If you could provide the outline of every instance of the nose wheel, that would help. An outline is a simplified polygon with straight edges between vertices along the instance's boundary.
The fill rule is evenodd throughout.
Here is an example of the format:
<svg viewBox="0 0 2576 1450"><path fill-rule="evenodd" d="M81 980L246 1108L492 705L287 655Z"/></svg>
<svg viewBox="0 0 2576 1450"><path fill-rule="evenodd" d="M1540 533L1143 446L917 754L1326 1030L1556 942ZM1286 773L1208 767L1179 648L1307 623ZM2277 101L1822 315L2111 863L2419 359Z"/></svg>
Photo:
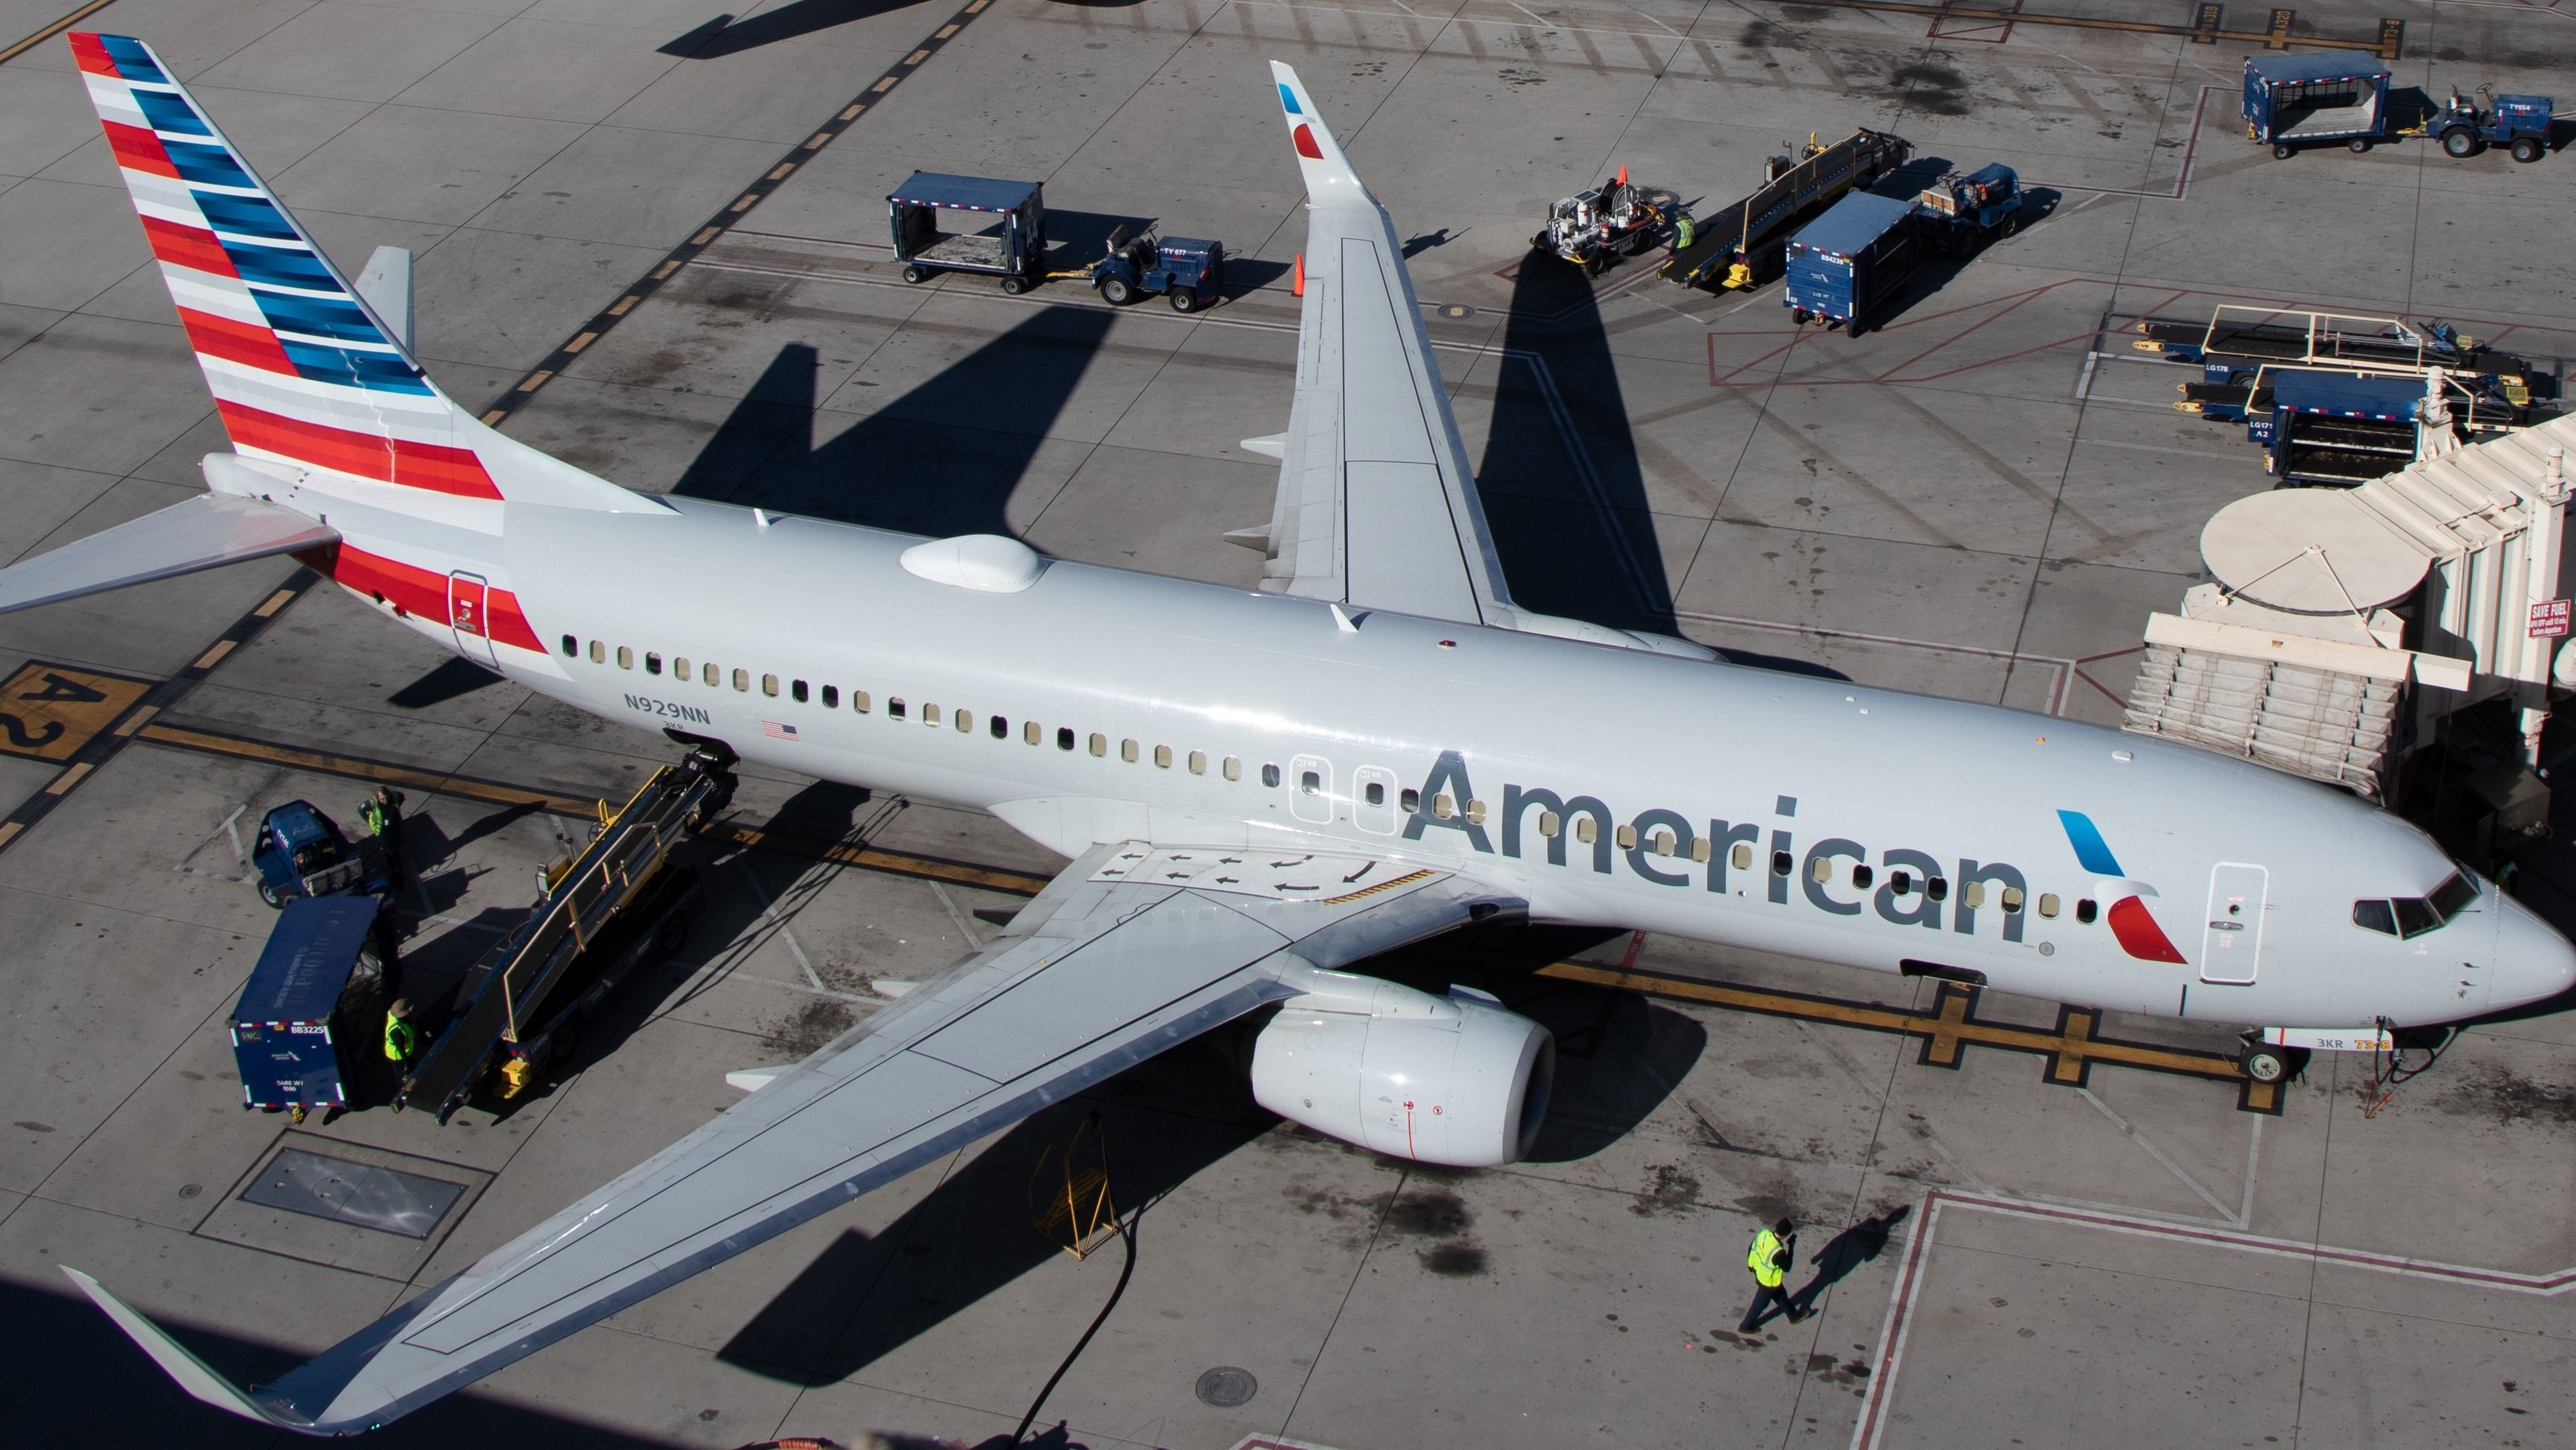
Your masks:
<svg viewBox="0 0 2576 1450"><path fill-rule="evenodd" d="M2310 1055L2308 1049L2257 1042L2247 1044L2239 1054L2239 1067L2256 1083L2275 1084L2296 1077L2306 1066Z"/></svg>

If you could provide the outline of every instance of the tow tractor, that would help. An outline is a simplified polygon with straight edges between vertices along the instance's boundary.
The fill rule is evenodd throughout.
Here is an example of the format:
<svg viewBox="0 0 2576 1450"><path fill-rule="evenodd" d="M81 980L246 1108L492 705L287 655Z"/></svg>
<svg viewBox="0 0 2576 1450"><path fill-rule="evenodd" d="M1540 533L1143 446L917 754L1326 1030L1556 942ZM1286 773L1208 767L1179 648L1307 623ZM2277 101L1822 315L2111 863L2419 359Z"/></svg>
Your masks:
<svg viewBox="0 0 2576 1450"><path fill-rule="evenodd" d="M479 1089L506 1101L524 1091L549 1061L568 1051L592 1015L638 968L664 958L680 944L703 900L695 870L674 864L672 850L689 834L705 828L730 800L734 786L731 751L703 744L680 764L659 769L618 811L602 806L599 827L580 855L543 874L540 894L528 917L467 973L433 1042L401 1085L395 1104L428 1108L442 1124Z"/></svg>
<svg viewBox="0 0 2576 1450"><path fill-rule="evenodd" d="M2024 197L2014 170L1996 162L1971 173L1949 172L1919 194L1917 202L1917 223L1928 245L1950 256L1970 255L1998 236L2010 236L2020 228Z"/></svg>
<svg viewBox="0 0 2576 1450"><path fill-rule="evenodd" d="M1597 276L1618 257L1635 255L1657 245L1688 248L1694 240L1694 226L1674 191L1631 184L1623 165L1612 182L1554 202L1542 229L1533 237L1531 246Z"/></svg>
<svg viewBox="0 0 2576 1450"><path fill-rule="evenodd" d="M347 893L383 895L390 887L380 854L358 850L327 815L307 800L297 800L270 810L261 820L250 855L259 896L271 908L283 908L289 901Z"/></svg>
<svg viewBox="0 0 2576 1450"><path fill-rule="evenodd" d="M2515 162L2534 163L2547 153L2554 106L2552 98L2533 95L2494 95L2483 85L2478 92L2493 103L2483 108L2455 89L2450 94L2447 104L2427 121L2424 131L2437 138L2447 156L2467 159L2491 145L2507 147Z"/></svg>
<svg viewBox="0 0 2576 1450"><path fill-rule="evenodd" d="M1132 237L1123 223L1108 237L1106 255L1089 269L1088 276L1102 298L1112 305L1122 305L1143 294L1164 293L1174 310L1188 314L1217 301L1223 281L1225 254L1221 241L1151 235Z"/></svg>

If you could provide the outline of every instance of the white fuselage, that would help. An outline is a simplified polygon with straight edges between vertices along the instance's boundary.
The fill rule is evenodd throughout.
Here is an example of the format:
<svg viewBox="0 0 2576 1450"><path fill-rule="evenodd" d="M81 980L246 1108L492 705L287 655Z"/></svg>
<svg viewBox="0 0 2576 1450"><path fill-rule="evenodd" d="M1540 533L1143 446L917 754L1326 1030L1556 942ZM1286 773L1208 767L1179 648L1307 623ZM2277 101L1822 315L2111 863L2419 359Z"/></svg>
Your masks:
<svg viewBox="0 0 2576 1450"><path fill-rule="evenodd" d="M1291 850L1356 847L1461 869L1527 899L1533 919L1642 929L1880 970L1965 969L2004 989L2120 1010L2247 1024L2341 1026L2443 1022L2552 995L2576 980L2576 952L2494 889L2440 929L2402 941L2352 924L2356 898L2423 896L2456 868L2415 828L2341 793L2239 762L2050 717L1790 675L1386 613L1055 560L1021 592L985 592L914 576L898 560L915 537L675 498L667 515L505 505L506 558L467 561L511 588L546 651L494 650L509 677L606 718L725 741L746 759L832 780L982 807L1060 853L1122 839ZM2115 902L2133 896L2180 961L2126 949L2110 921ZM2119 877L2087 870L2059 812L2082 812L2117 857ZM411 615L415 628L455 645L442 622Z"/></svg>

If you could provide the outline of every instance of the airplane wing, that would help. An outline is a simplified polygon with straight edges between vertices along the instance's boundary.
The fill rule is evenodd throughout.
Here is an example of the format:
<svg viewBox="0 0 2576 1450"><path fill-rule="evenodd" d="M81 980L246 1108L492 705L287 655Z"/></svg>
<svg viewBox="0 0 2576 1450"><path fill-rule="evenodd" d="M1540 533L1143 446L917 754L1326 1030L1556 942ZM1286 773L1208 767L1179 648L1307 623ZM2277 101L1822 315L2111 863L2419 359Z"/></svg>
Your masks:
<svg viewBox="0 0 2576 1450"><path fill-rule="evenodd" d="M1293 69L1275 61L1270 65L1306 184L1309 219L1295 397L1286 433L1245 445L1283 459L1272 522L1267 531L1264 587L1279 592L1468 623L1508 624L1508 592L1390 216L1360 182Z"/></svg>
<svg viewBox="0 0 2576 1450"><path fill-rule="evenodd" d="M1295 395L1285 433L1243 441L1246 448L1282 459L1272 521L1227 537L1265 551L1264 590L1698 659L1714 659L1714 652L1689 641L1539 613L1513 605L1390 214L1361 183L1292 67L1272 61L1271 70L1307 191L1309 219Z"/></svg>
<svg viewBox="0 0 2576 1450"><path fill-rule="evenodd" d="M1300 979L1484 916L1506 904L1449 874L1365 856L1180 849L1133 844L1098 847L1072 863L990 944L776 1078L694 1133L273 1383L246 1390L232 1384L83 1272L64 1271L192 1396L236 1414L312 1435L348 1434L376 1427L685 1278L1214 1026L1301 991Z"/></svg>

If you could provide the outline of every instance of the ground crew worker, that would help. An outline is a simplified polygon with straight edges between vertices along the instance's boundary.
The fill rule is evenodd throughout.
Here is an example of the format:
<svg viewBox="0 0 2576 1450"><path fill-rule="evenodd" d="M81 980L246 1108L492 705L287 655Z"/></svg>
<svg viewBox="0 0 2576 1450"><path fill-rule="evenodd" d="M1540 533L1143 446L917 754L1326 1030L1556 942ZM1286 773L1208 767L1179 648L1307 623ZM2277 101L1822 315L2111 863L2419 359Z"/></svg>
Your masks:
<svg viewBox="0 0 2576 1450"><path fill-rule="evenodd" d="M361 807L361 816L364 823L381 843L389 878L398 878L401 871L401 837L403 794L388 787L379 787Z"/></svg>
<svg viewBox="0 0 2576 1450"><path fill-rule="evenodd" d="M1740 1330L1749 1334L1756 1330L1775 1306L1794 1323L1801 1322L1813 1312L1795 1307L1785 1290L1785 1277L1795 1261L1796 1239L1793 1221L1784 1217L1771 1227L1758 1231L1748 1251L1747 1264L1757 1281L1757 1294Z"/></svg>
<svg viewBox="0 0 2576 1450"><path fill-rule="evenodd" d="M418 1052L418 1029L410 1022L415 1009L407 999L396 999L387 1010L384 1044L385 1057L396 1066L398 1072L405 1071Z"/></svg>

